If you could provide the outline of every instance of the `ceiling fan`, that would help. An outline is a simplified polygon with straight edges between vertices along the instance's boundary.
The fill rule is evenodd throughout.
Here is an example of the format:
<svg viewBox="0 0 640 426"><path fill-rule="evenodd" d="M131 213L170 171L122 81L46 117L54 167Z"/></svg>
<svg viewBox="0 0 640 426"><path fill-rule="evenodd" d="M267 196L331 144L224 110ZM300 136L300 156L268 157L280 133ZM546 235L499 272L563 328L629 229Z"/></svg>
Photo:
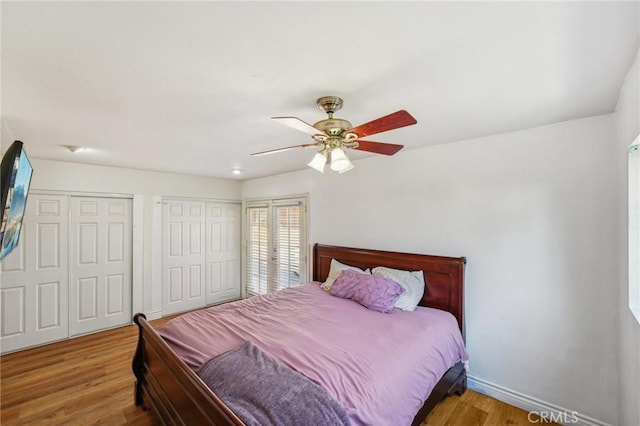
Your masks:
<svg viewBox="0 0 640 426"><path fill-rule="evenodd" d="M328 118L311 125L295 117L272 117L273 120L310 135L315 142L254 153L250 155L257 156L276 153L301 148L320 148L314 157L308 165L318 171L324 173L325 164L329 163L331 169L341 174L355 168L343 148L347 148L387 155L393 155L402 149L403 145L361 140L360 138L395 129L415 124L418 122L405 110L398 111L353 128L349 121L333 117L334 113L342 108L343 100L336 96L326 96L320 98L316 101L318 108L328 113Z"/></svg>

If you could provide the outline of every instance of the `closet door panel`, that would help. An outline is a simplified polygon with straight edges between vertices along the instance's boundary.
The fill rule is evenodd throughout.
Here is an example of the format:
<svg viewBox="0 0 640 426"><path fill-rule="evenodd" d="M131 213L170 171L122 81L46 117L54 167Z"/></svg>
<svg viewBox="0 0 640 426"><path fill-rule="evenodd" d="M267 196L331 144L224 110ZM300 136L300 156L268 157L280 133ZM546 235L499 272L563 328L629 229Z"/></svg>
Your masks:
<svg viewBox="0 0 640 426"><path fill-rule="evenodd" d="M163 202L163 315L168 315L201 307L205 305L205 203L197 201L169 200Z"/></svg>
<svg viewBox="0 0 640 426"><path fill-rule="evenodd" d="M68 310L68 196L48 195L31 192L28 197L18 246L4 258L1 264L2 272L0 286L0 346L3 353L67 338L69 333Z"/></svg>
<svg viewBox="0 0 640 426"><path fill-rule="evenodd" d="M225 261L227 280L226 279L225 293L227 297L239 298L241 287L241 205L231 205L226 207L225 212L226 221L225 225L226 229L224 244L225 244Z"/></svg>
<svg viewBox="0 0 640 426"><path fill-rule="evenodd" d="M241 208L240 204L216 203L208 202L207 207L207 251L206 255L207 271L207 287L206 304L213 304L239 298L241 285L240 244L241 236L240 232Z"/></svg>
<svg viewBox="0 0 640 426"><path fill-rule="evenodd" d="M131 323L131 268L132 204L130 199L80 197L71 197L70 274L69 304L70 308L70 335L77 335Z"/></svg>

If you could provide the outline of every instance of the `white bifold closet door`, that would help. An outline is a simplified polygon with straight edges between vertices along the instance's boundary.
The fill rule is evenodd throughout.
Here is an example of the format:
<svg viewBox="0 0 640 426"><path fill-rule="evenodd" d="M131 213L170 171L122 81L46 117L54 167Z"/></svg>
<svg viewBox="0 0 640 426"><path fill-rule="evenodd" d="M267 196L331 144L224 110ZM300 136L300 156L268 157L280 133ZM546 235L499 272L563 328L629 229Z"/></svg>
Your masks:
<svg viewBox="0 0 640 426"><path fill-rule="evenodd" d="M123 198L96 198L71 196L70 201L71 221L69 255L70 263L69 273L70 277L69 293L70 335L76 335L129 323L131 319L132 223L132 200Z"/></svg>
<svg viewBox="0 0 640 426"><path fill-rule="evenodd" d="M240 297L240 204L222 203L185 200L164 200L163 208L163 316L194 309Z"/></svg>
<svg viewBox="0 0 640 426"><path fill-rule="evenodd" d="M163 314L167 315L197 308L205 305L205 203L197 201L163 201Z"/></svg>
<svg viewBox="0 0 640 426"><path fill-rule="evenodd" d="M68 337L68 196L29 194L27 201L19 243L1 262L0 289L1 296L0 311L0 344L2 353L63 339Z"/></svg>
<svg viewBox="0 0 640 426"><path fill-rule="evenodd" d="M206 203L206 251L205 255L206 267L206 294L205 301L207 305L240 298L241 274L241 234L240 230L241 218L241 204Z"/></svg>

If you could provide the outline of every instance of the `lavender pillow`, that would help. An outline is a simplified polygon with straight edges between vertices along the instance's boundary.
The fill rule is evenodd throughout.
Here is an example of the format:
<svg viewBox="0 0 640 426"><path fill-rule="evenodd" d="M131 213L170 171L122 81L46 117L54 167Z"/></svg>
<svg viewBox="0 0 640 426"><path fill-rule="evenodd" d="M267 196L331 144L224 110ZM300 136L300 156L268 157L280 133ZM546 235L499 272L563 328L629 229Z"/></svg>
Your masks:
<svg viewBox="0 0 640 426"><path fill-rule="evenodd" d="M397 300L403 292L404 288L396 282L386 278L363 274L353 270L343 270L329 290L329 293L335 296L356 301L371 310L384 313L391 313Z"/></svg>

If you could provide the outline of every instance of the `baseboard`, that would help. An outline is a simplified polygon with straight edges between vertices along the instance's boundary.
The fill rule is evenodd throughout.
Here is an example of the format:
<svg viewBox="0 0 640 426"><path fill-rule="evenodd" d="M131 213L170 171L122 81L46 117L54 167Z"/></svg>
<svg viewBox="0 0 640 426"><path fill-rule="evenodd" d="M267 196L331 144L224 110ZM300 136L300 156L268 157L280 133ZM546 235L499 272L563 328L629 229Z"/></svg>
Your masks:
<svg viewBox="0 0 640 426"><path fill-rule="evenodd" d="M609 424L579 413L538 399L481 379L468 374L467 379L468 388L472 390L489 396L506 403L522 409L526 411L535 413L543 417L531 425L542 425L553 422L567 425L590 426L612 426Z"/></svg>
<svg viewBox="0 0 640 426"><path fill-rule="evenodd" d="M145 316L147 319L149 321L162 318L162 311L155 311L153 312L145 313Z"/></svg>

